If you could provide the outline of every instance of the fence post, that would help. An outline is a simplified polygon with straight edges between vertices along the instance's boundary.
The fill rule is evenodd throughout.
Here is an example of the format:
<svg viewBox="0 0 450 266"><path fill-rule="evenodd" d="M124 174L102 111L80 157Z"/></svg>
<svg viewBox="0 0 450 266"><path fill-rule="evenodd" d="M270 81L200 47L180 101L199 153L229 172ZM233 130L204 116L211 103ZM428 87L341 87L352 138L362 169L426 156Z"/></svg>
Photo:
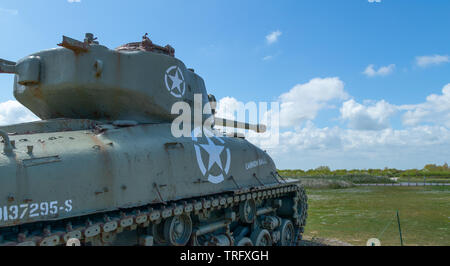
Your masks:
<svg viewBox="0 0 450 266"><path fill-rule="evenodd" d="M403 243L402 234L400 221L399 212L397 209L397 218L399 231L401 246L403 246Z"/></svg>

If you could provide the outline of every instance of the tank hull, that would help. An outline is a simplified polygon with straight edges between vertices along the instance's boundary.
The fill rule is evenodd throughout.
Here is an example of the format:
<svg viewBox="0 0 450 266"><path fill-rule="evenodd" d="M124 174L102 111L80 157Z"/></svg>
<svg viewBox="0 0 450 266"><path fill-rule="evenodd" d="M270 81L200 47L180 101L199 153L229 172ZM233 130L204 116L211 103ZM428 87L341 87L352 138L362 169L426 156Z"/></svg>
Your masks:
<svg viewBox="0 0 450 266"><path fill-rule="evenodd" d="M48 131L52 128L63 128L62 124L82 124L83 126L74 131L45 132L30 134L18 134L10 137L15 143L14 155L0 154L0 187L2 215L0 222L0 227L15 225L46 220L55 220L127 208L227 192L242 188L264 185L277 184L274 163L265 152L243 139L226 137L196 138L174 138L170 133L170 124L143 125L121 128L90 121L78 123L60 120L48 122L40 122L40 127ZM15 132L32 127L32 124L7 128L9 132ZM29 145L33 147L31 153L28 149Z"/></svg>

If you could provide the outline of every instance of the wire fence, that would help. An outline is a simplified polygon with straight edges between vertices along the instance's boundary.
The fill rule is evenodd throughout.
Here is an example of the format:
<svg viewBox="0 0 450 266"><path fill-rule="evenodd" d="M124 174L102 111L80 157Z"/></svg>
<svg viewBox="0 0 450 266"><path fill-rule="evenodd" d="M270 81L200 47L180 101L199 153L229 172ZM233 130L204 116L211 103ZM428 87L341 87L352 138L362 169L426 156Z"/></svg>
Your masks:
<svg viewBox="0 0 450 266"><path fill-rule="evenodd" d="M406 187L417 186L450 186L450 183L433 183L415 182L403 182L399 183L389 183L371 184L353 184L356 186L402 186Z"/></svg>

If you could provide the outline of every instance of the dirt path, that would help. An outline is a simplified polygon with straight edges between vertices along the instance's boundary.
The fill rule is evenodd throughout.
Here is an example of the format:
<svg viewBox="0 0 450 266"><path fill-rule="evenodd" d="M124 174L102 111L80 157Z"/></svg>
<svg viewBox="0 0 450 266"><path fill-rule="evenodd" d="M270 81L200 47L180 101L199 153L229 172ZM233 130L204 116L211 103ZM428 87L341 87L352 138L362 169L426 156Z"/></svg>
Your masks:
<svg viewBox="0 0 450 266"><path fill-rule="evenodd" d="M350 244L336 239L332 239L316 238L314 237L312 238L308 236L304 236L302 241L300 242L300 246L353 246Z"/></svg>

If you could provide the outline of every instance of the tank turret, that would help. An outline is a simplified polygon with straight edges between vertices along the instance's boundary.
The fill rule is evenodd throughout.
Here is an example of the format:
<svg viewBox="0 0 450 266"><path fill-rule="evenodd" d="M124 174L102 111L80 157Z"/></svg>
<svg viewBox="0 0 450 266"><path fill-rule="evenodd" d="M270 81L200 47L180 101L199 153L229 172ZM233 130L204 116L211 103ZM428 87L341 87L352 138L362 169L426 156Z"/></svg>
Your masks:
<svg viewBox="0 0 450 266"><path fill-rule="evenodd" d="M143 37L141 42L128 43L112 50L100 45L92 33L87 33L83 42L64 36L59 48L52 49L36 53L22 59L16 63L11 61L0 59L0 73L8 73L15 74L14 94L17 100L43 120L59 118L88 119L106 122L119 121L134 121L138 123L159 123L172 121L178 114L171 114L171 107L177 102L182 101L188 103L194 109L194 94L201 94L202 104L211 103L215 104L215 97L207 94L204 80L191 69L187 69L183 63L175 57L175 49L168 44L164 47L154 44L149 38L147 32ZM260 132L265 132L265 125L252 125L219 118L215 118L214 123L220 126L248 129ZM211 114L207 114L201 118L203 122Z"/></svg>
<svg viewBox="0 0 450 266"><path fill-rule="evenodd" d="M203 102L208 102L204 80L191 70L187 69L183 62L174 57L175 49L168 45L164 47L153 44L146 34L141 42L130 43L111 50L100 44L89 32L83 42L64 36L59 48L39 52L21 59L17 63L5 60L0 61L0 72L15 74L14 94L17 100L42 119L52 119L56 118L91 119L101 121L132 120L142 123L154 123L171 121L175 118L171 113L171 106L178 101L183 101L192 104L194 99L194 93L203 95Z"/></svg>

